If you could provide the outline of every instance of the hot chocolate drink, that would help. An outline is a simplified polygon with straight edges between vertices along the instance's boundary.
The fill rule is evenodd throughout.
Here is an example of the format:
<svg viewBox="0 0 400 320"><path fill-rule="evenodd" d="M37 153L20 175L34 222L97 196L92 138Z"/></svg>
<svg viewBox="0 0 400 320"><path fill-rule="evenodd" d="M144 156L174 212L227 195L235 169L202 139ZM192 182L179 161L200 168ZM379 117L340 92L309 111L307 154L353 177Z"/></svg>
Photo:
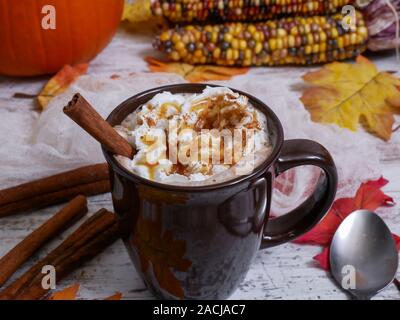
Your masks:
<svg viewBox="0 0 400 320"><path fill-rule="evenodd" d="M138 272L149 288L157 297L168 299L224 299L230 296L244 278L259 249L275 246L292 240L310 230L326 213L334 200L337 182L337 175L334 163L327 150L318 143L303 139L284 140L283 129L279 120L269 107L259 100L246 93L212 85L184 83L155 88L136 95L121 103L107 118L111 131L104 137L105 125L99 131L100 123L90 130L101 141L104 154L110 169L110 177L114 210L120 218L121 235ZM270 208L273 198L275 177L290 169L309 164L320 168L325 172L319 178L314 192L301 205L284 215L270 219ZM93 123L93 111L85 122L86 127ZM84 107L84 103L79 99L75 106ZM80 118L88 108L81 108Z"/></svg>
<svg viewBox="0 0 400 320"><path fill-rule="evenodd" d="M206 185L218 183L233 179L239 175L248 174L269 156L272 148L268 136L266 116L249 103L248 98L224 87L208 87L200 94L173 94L169 92L163 92L156 95L125 118L121 125L115 126L116 131L129 142L136 151L133 159L116 155L117 160L127 169L133 173L145 178L162 183L178 185Z"/></svg>

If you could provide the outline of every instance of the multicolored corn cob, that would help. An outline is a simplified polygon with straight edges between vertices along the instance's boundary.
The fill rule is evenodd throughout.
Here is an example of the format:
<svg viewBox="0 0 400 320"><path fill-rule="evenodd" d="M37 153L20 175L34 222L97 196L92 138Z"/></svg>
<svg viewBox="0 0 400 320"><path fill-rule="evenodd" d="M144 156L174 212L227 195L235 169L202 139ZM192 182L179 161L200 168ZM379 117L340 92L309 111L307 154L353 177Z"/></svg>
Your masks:
<svg viewBox="0 0 400 320"><path fill-rule="evenodd" d="M154 42L154 47L168 54L170 59L191 64L208 64L244 66L257 65L309 64L322 63L350 58L358 55L366 49L368 38L368 30L365 26L362 15L357 12L356 17L356 25L354 29L345 30L342 26L343 17L340 13L333 16L295 17L250 24L240 23L230 23L215 25L197 26L189 25L168 30L162 33Z"/></svg>
<svg viewBox="0 0 400 320"><path fill-rule="evenodd" d="M162 16L168 20L175 23L184 22L201 22L205 21L222 22L229 21L233 22L238 21L258 21L276 18L282 16L297 15L301 16L322 15L331 14L341 10L339 9L345 5L350 4L355 0L152 0L150 5L153 16Z"/></svg>

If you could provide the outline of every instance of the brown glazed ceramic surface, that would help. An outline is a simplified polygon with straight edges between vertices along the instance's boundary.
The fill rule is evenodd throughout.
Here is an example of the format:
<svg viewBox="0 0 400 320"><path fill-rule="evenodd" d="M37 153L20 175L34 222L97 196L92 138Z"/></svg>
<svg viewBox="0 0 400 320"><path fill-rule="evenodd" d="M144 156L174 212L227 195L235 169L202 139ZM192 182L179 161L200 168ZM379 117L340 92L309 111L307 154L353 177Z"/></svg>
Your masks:
<svg viewBox="0 0 400 320"><path fill-rule="evenodd" d="M137 270L148 286L157 297L167 299L224 299L230 296L244 278L258 250L287 242L301 235L318 223L328 210L333 202L337 185L337 175L334 163L326 149L316 142L305 140L283 140L283 131L280 122L274 113L261 101L245 93L232 89L249 97L249 101L267 116L270 135L273 146L273 152L265 162L248 175L226 182L209 186L184 187L167 185L153 182L131 173L122 167L109 152L102 148L110 168L114 209L120 219L122 237ZM313 194L298 208L279 218L269 219L272 183L275 177L286 170L301 165L312 165L320 167L323 171ZM203 84L178 84L153 89L139 94L125 101L112 112L107 120L112 125L120 124L125 117L156 94L166 90L175 93L199 93L207 86Z"/></svg>

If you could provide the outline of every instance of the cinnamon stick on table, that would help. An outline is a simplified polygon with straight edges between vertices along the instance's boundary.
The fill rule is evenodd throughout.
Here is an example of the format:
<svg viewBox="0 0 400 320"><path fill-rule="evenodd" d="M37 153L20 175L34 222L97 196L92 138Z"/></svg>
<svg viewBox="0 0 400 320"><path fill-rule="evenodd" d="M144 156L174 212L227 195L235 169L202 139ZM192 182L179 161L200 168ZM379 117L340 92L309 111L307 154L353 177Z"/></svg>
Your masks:
<svg viewBox="0 0 400 320"><path fill-rule="evenodd" d="M37 229L31 233L4 256L0 260L0 286L2 286L17 269L25 262L44 244L49 240L57 235L68 227L74 222L83 216L87 211L87 202L85 196L77 196L58 212Z"/></svg>
<svg viewBox="0 0 400 320"><path fill-rule="evenodd" d="M115 154L124 156L132 159L134 155L134 149L123 137L119 135L113 127L101 117L95 109L78 93L73 96L71 101L64 108L63 112L80 126L95 139L103 145L110 151Z"/></svg>
<svg viewBox="0 0 400 320"><path fill-rule="evenodd" d="M56 204L61 202L70 200L80 194L88 196L111 191L110 190L108 167L106 163L102 163L83 167L65 172L41 179L9 188L0 190L0 217L28 210L37 209Z"/></svg>
<svg viewBox="0 0 400 320"><path fill-rule="evenodd" d="M89 165L41 179L32 182L26 183L0 191L0 206L13 202L56 191L80 185L108 179L108 167L106 163L100 163L102 164Z"/></svg>
<svg viewBox="0 0 400 320"><path fill-rule="evenodd" d="M113 242L119 237L118 224L114 213L109 212L105 209L101 209L86 221L73 233L55 249L44 258L34 265L23 275L0 292L0 300L32 300L42 298L48 294L49 290L42 287L42 280L44 276L41 272L43 266L48 265L54 266L56 273L56 280L57 282L76 269L85 261L95 256Z"/></svg>

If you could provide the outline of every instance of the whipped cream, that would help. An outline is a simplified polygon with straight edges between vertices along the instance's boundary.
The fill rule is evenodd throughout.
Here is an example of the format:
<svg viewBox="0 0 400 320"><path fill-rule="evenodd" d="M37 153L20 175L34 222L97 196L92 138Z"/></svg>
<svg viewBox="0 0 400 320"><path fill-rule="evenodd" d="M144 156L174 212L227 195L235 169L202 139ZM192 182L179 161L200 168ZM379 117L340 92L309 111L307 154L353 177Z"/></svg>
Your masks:
<svg viewBox="0 0 400 320"><path fill-rule="evenodd" d="M169 92L163 92L156 95L149 101L127 116L121 124L115 127L118 133L128 141L135 149L136 153L133 159L120 156L116 156L117 160L126 168L132 172L145 178L162 183L183 185L192 184L212 184L232 179L241 174L247 174L256 166L267 158L271 150L267 129L267 120L264 114L250 104L247 97L239 94L226 87L208 87L200 94L173 94Z"/></svg>

